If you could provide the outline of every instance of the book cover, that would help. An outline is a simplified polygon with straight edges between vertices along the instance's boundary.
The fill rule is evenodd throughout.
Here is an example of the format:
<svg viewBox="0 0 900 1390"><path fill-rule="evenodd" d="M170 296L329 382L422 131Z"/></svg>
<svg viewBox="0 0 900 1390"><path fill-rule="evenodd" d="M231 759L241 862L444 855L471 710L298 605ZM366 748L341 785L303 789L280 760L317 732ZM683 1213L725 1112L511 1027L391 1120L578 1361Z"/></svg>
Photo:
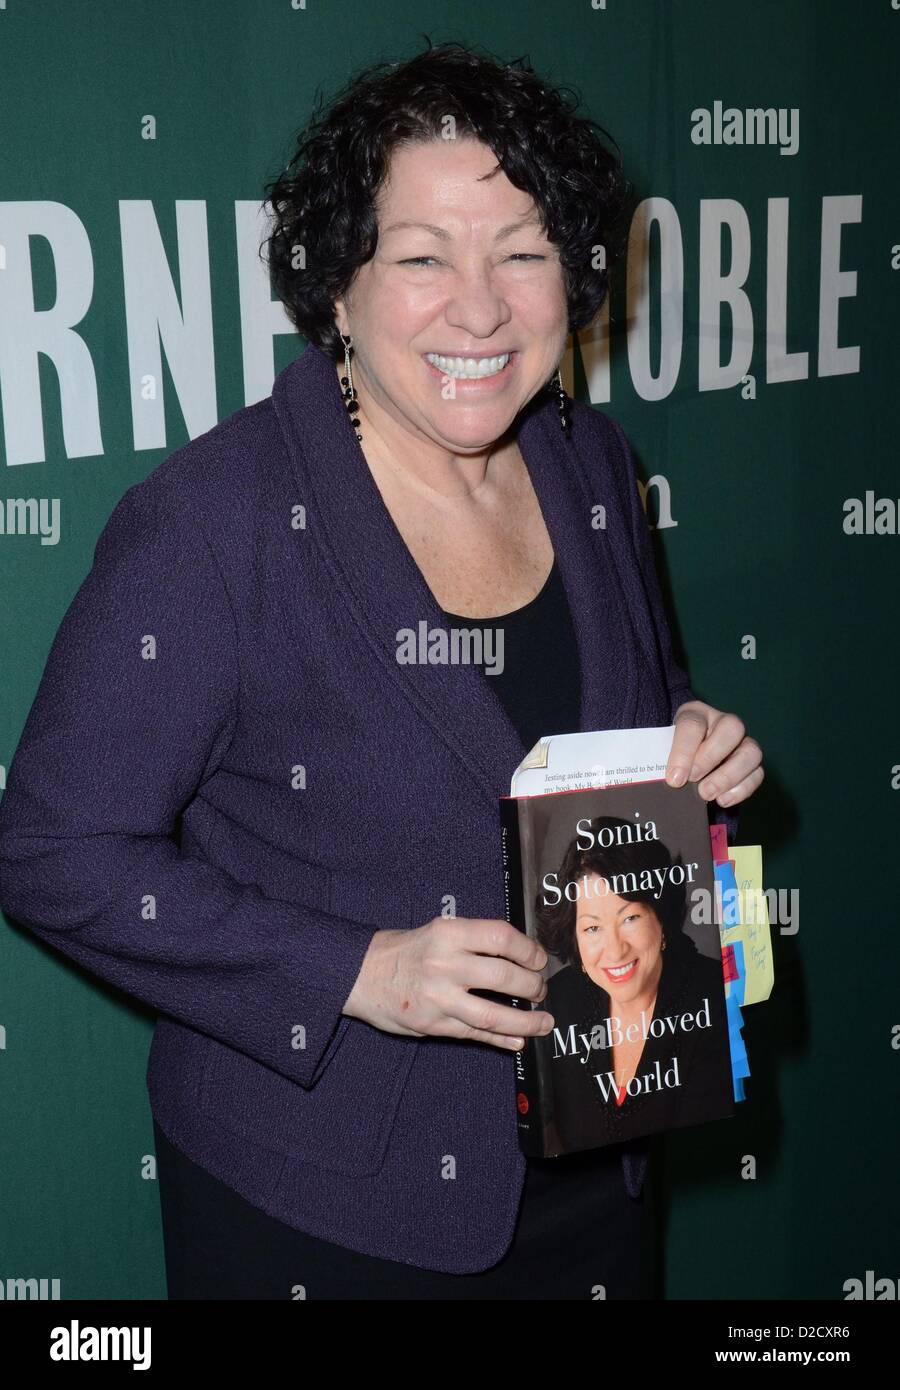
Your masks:
<svg viewBox="0 0 900 1390"><path fill-rule="evenodd" d="M616 742L617 758L601 742L617 735L568 735L542 741L516 772L511 796L500 801L508 921L539 941L548 954L546 998L539 1003L514 999L515 1007L543 1009L554 1016L550 1034L526 1038L525 1048L516 1054L515 1097L520 1144L526 1156L553 1157L732 1115L734 1105L724 979L707 806L693 782L674 789L663 780L672 731L624 731L630 743Z"/></svg>

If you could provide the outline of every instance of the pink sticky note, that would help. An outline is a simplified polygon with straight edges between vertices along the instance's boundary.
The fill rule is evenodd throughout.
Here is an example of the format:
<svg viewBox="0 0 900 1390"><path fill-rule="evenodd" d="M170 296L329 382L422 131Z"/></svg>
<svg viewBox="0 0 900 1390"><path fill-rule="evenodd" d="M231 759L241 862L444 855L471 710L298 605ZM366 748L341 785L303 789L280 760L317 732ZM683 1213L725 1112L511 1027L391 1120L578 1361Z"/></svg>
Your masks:
<svg viewBox="0 0 900 1390"><path fill-rule="evenodd" d="M728 858L727 839L727 827L720 823L714 823L709 826L712 847L713 859L715 863L725 862Z"/></svg>

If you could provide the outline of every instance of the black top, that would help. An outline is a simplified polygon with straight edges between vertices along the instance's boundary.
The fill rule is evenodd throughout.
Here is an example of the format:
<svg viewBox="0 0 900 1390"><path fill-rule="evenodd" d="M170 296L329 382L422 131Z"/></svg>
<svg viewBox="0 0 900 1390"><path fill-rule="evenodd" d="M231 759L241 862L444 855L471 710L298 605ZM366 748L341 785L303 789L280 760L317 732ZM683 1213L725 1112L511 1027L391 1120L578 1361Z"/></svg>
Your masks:
<svg viewBox="0 0 900 1390"><path fill-rule="evenodd" d="M576 638L563 581L555 559L544 587L534 600L511 613L491 618L473 618L444 611L445 618L455 626L470 627L474 624L503 629L503 668L496 674L485 673L528 751L542 736L579 731L581 671Z"/></svg>

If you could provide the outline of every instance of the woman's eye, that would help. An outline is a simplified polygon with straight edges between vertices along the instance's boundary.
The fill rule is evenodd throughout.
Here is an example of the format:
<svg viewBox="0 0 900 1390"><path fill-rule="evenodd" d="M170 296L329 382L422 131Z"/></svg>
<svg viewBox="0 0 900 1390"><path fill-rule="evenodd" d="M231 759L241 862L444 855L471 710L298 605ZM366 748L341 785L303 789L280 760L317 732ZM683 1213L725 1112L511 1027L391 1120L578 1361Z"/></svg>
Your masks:
<svg viewBox="0 0 900 1390"><path fill-rule="evenodd" d="M514 261L542 261L547 259L544 255L532 253L513 253L506 259ZM435 261L436 258L428 256L419 256L421 257L408 258L401 260L398 264L405 265L419 265L431 261Z"/></svg>

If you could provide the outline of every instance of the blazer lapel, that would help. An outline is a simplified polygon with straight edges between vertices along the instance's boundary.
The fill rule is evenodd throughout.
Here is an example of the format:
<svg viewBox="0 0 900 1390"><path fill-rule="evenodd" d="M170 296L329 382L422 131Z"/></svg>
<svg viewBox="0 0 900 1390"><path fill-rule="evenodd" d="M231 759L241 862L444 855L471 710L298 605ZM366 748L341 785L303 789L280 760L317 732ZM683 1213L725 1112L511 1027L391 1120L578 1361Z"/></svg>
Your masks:
<svg viewBox="0 0 900 1390"><path fill-rule="evenodd" d="M343 401L334 366L321 350L312 344L276 378L271 395L306 512L306 530L314 534L334 580L344 610L396 686L456 756L494 809L499 796L508 795L511 775L527 751L481 666L473 664L402 664L397 661L400 630L446 629L446 620L385 505L357 441ZM522 412L516 435L550 534L571 609L581 661L581 729L630 727L638 704L637 673L625 633L606 531L592 529L592 496L581 474L576 412L570 443L563 440L554 404L538 397ZM502 617L479 625L473 620L472 627L502 627Z"/></svg>

